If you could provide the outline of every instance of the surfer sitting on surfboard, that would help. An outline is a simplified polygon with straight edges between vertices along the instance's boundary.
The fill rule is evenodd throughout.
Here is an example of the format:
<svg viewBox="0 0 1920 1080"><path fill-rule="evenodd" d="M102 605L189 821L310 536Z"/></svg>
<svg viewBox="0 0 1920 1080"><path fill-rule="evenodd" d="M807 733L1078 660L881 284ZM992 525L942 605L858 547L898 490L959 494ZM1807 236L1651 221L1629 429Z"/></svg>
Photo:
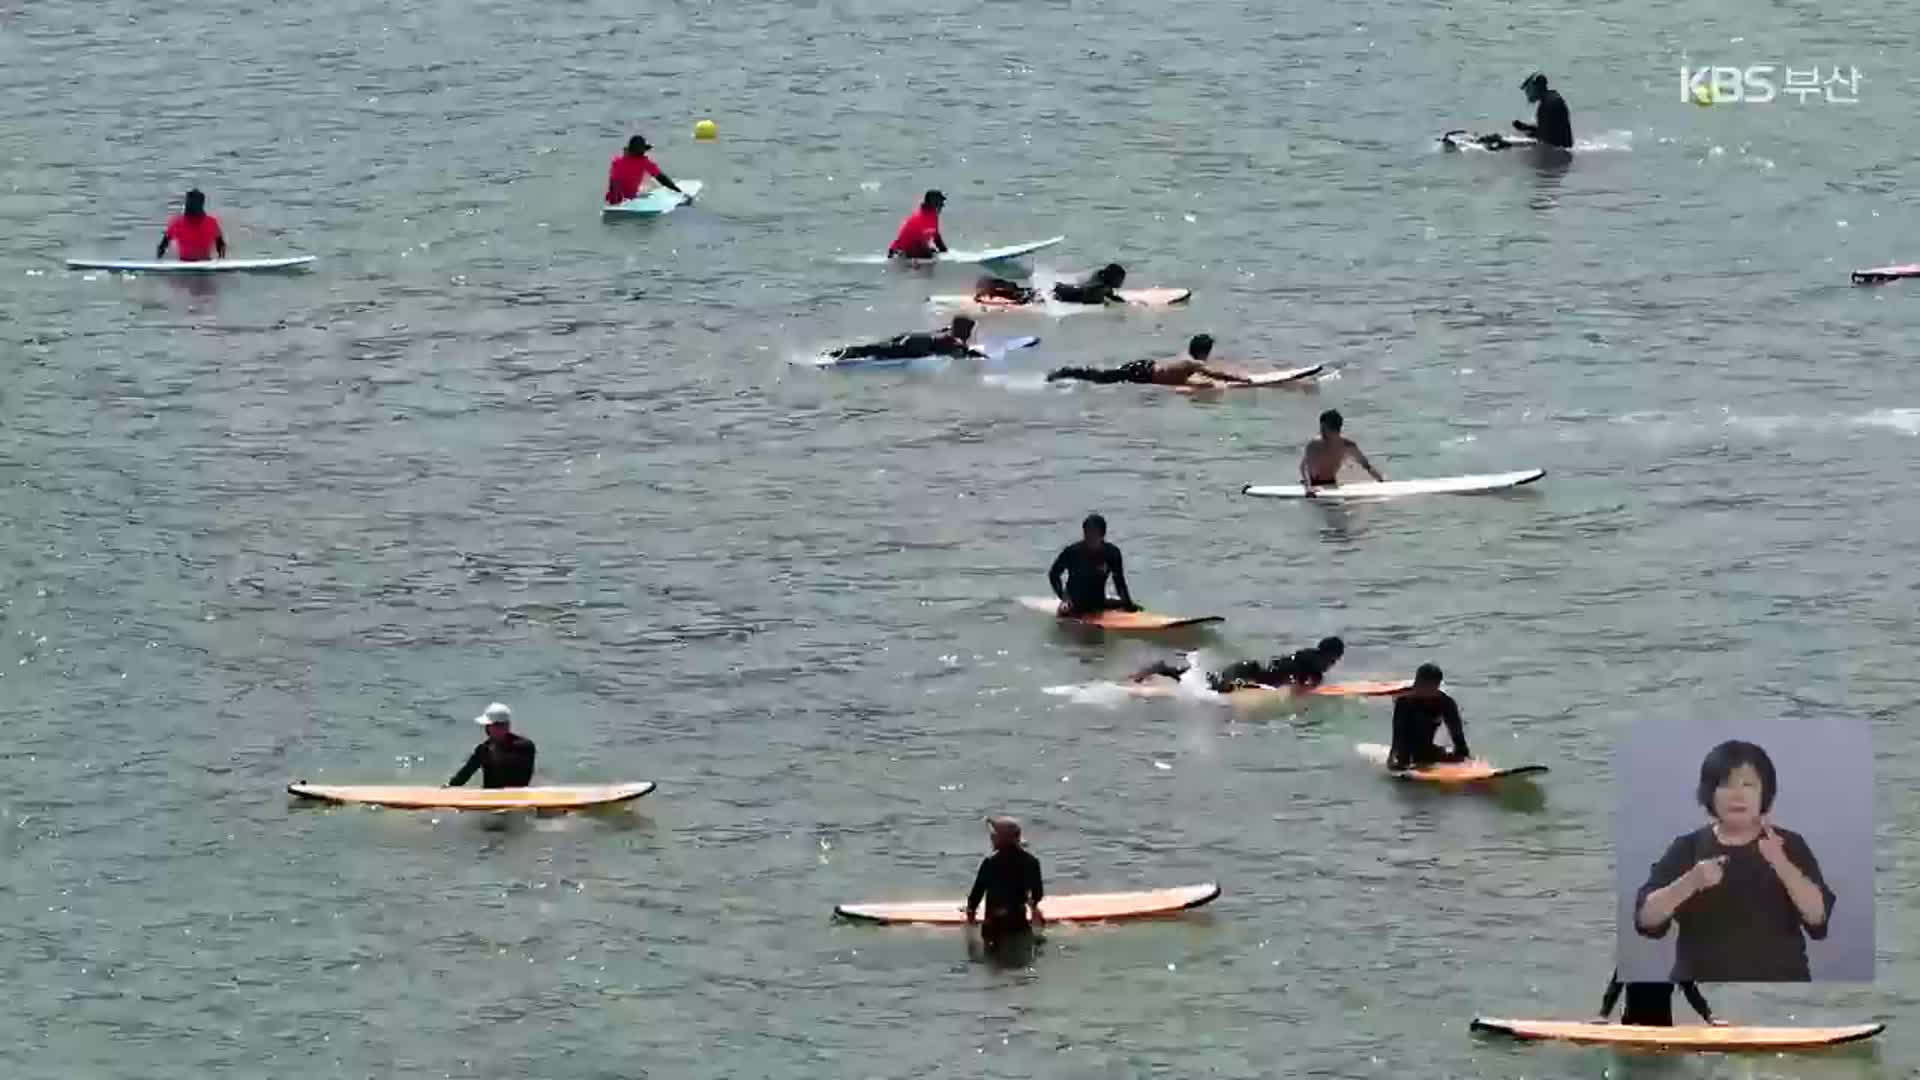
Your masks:
<svg viewBox="0 0 1920 1080"><path fill-rule="evenodd" d="M887 252L888 258L930 259L949 250L941 232L939 216L946 202L944 194L938 190L929 190L924 194L922 204L903 222Z"/></svg>
<svg viewBox="0 0 1920 1080"><path fill-rule="evenodd" d="M980 863L965 909L968 924L973 925L984 898L984 918L979 923L983 944L991 950L1030 934L1034 925L1045 925L1040 906L1044 896L1040 862L1021 845L1021 825L1013 817L997 816L988 819L993 852Z"/></svg>
<svg viewBox="0 0 1920 1080"><path fill-rule="evenodd" d="M674 183L648 155L651 146L643 136L635 135L629 140L623 153L612 159L605 201L608 205L617 205L636 198L649 178L658 180L661 185L680 194L690 203L694 197Z"/></svg>
<svg viewBox="0 0 1920 1080"><path fill-rule="evenodd" d="M1206 362L1211 353L1214 342L1211 336L1203 333L1191 338L1186 355L1166 360L1144 359L1130 362L1114 369L1099 369L1084 367L1062 367L1047 375L1047 381L1077 380L1103 384L1126 383L1178 386L1188 384L1195 375L1224 382L1251 384L1252 380L1240 375L1210 367Z"/></svg>
<svg viewBox="0 0 1920 1080"><path fill-rule="evenodd" d="M1571 150L1574 144L1569 109L1560 93L1549 88L1547 76L1536 71L1522 83L1521 87L1529 102L1536 104L1536 117L1534 123L1515 120L1512 125L1516 130L1551 146Z"/></svg>
<svg viewBox="0 0 1920 1080"><path fill-rule="evenodd" d="M169 221L156 251L155 259L164 258L170 244L177 245L178 256L181 262L207 261L216 255L223 260L227 255L227 245L218 219L205 212L206 195L197 188L186 192L183 213L175 216Z"/></svg>
<svg viewBox="0 0 1920 1080"><path fill-rule="evenodd" d="M1338 472L1350 455L1376 482L1384 481L1384 477L1371 463L1357 445L1342 434L1344 419L1338 411L1330 409L1322 413L1319 419L1320 435L1305 446L1299 468L1304 494L1312 498L1315 487L1329 487L1338 485Z"/></svg>
<svg viewBox="0 0 1920 1080"><path fill-rule="evenodd" d="M1048 575L1053 592L1060 600L1058 614L1064 617L1115 609L1136 612L1142 609L1132 601L1124 573L1121 551L1118 547L1106 541L1107 523L1102 515L1095 513L1083 520L1083 539L1065 547L1051 566ZM1106 594L1106 582L1110 575L1119 599L1111 599Z"/></svg>
<svg viewBox="0 0 1920 1080"><path fill-rule="evenodd" d="M505 704L494 702L474 722L484 726L487 738L477 746L465 764L448 782L449 787L461 787L477 771L481 771L484 788L502 788L525 787L531 783L536 753L535 743L511 731L511 711Z"/></svg>
<svg viewBox="0 0 1920 1080"><path fill-rule="evenodd" d="M1620 1019L1624 1025L1672 1027L1673 1023L1672 995L1676 984L1672 982L1641 982L1621 983L1617 969L1610 977L1604 993L1599 1016L1601 1022L1607 1022L1624 986L1625 992L1625 1006ZM1695 983L1688 981L1677 984L1696 1013L1711 1025L1724 1027L1726 1022L1715 1020L1710 1008Z"/></svg>
<svg viewBox="0 0 1920 1080"><path fill-rule="evenodd" d="M1461 715L1453 698L1441 689L1444 672L1436 665L1427 662L1416 670L1413 686L1396 697L1392 728L1392 740L1387 766L1390 771L1403 771L1440 762L1461 762L1470 758ZM1433 741L1442 723L1446 725L1453 748L1451 752L1441 751Z"/></svg>
<svg viewBox="0 0 1920 1080"><path fill-rule="evenodd" d="M1119 263L1107 265L1081 281L1055 283L1051 290L1052 299L1061 303L1092 306L1129 303L1116 291L1124 285L1126 271ZM1021 305L1032 304L1041 298L1039 291L1005 278L990 276L981 278L976 284L974 298L981 301L1002 300Z"/></svg>
<svg viewBox="0 0 1920 1080"><path fill-rule="evenodd" d="M1322 684L1327 672L1344 654L1344 643L1339 637L1328 637L1320 641L1315 647L1276 657L1266 664L1256 660L1241 660L1207 675L1209 687L1217 693L1226 693L1237 689L1263 687L1296 687L1309 690ZM1188 664L1163 661L1143 669L1131 676L1131 682L1142 683L1155 676L1178 679L1190 669Z"/></svg>
<svg viewBox="0 0 1920 1080"><path fill-rule="evenodd" d="M827 352L827 356L839 360L868 358L911 359L935 356L987 356L985 352L968 344L976 324L967 316L956 316L948 329L938 333L915 333L901 334L882 342L841 347Z"/></svg>

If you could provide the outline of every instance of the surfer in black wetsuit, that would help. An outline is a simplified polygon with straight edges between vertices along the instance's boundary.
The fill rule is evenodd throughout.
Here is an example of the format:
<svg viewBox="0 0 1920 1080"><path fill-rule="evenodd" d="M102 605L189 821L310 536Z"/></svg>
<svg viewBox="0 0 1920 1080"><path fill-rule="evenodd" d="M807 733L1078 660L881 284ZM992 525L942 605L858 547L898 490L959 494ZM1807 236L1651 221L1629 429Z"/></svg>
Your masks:
<svg viewBox="0 0 1920 1080"><path fill-rule="evenodd" d="M1710 1025L1724 1026L1724 1022L1715 1020L1708 1004L1694 982L1639 982L1621 983L1617 970L1611 975L1604 993L1599 1014L1599 1021L1607 1022L1623 988L1625 992L1625 1006L1620 1020L1623 1025L1673 1027L1672 993L1677 985L1697 1014Z"/></svg>
<svg viewBox="0 0 1920 1080"><path fill-rule="evenodd" d="M991 951L1029 936L1035 925L1045 925L1040 905L1045 895L1040 862L1021 845L1021 827L1016 820L1003 816L987 819L994 851L980 863L965 909L968 924L973 926L984 899L984 918L979 920L982 942Z"/></svg>
<svg viewBox="0 0 1920 1080"><path fill-rule="evenodd" d="M1096 513L1088 516L1083 523L1083 539L1064 548L1051 566L1048 575L1053 592L1060 599L1059 614L1064 617L1116 608L1130 612L1141 610L1132 600L1125 577L1120 548L1106 541L1107 524L1103 516ZM1106 581L1111 575L1118 600L1106 596Z"/></svg>
<svg viewBox="0 0 1920 1080"><path fill-rule="evenodd" d="M1441 689L1443 674L1439 666L1429 663L1420 665L1415 674L1413 687L1396 696L1392 727L1392 741L1387 766L1390 770L1401 771L1441 762L1466 761L1470 755L1459 710L1453 698ZM1444 722L1452 743L1452 752L1441 751L1434 743L1434 737Z"/></svg>
<svg viewBox="0 0 1920 1080"><path fill-rule="evenodd" d="M1192 336L1186 355L1166 360L1144 359L1130 362L1114 369L1100 369L1085 367L1062 367L1047 375L1047 381L1077 380L1103 384L1126 383L1179 386L1188 384L1196 376L1228 383L1248 383L1252 381L1244 376L1209 366L1206 362L1211 354L1215 339L1205 333Z"/></svg>
<svg viewBox="0 0 1920 1080"><path fill-rule="evenodd" d="M477 746L461 769L447 782L450 787L463 786L477 770L481 773L484 789L525 787L530 784L534 767L536 751L534 742L511 731L511 715L508 706L497 702L490 705L475 722L485 727L487 739Z"/></svg>
<svg viewBox="0 0 1920 1080"><path fill-rule="evenodd" d="M1520 85L1529 102L1537 105L1535 122L1513 121L1513 127L1521 133L1532 137L1549 146L1571 150L1574 144L1569 108L1560 93L1549 88L1547 77L1543 73L1535 72Z"/></svg>
<svg viewBox="0 0 1920 1080"><path fill-rule="evenodd" d="M1060 282L1053 285L1051 291L1052 298L1061 303L1083 305L1124 304L1129 302L1116 291L1125 283L1126 270L1117 263L1107 265L1085 279L1077 282ZM976 284L974 298L981 301L1003 301L1019 305L1033 304L1041 298L1040 291L1009 279L991 276L980 279Z"/></svg>
<svg viewBox="0 0 1920 1080"><path fill-rule="evenodd" d="M935 356L986 356L983 351L969 344L975 325L973 320L965 316L957 316L946 331L932 334L922 333L901 334L884 342L847 346L829 351L826 355L834 359L913 359Z"/></svg>
<svg viewBox="0 0 1920 1080"><path fill-rule="evenodd" d="M1209 687L1216 692L1225 693L1238 689L1257 687L1293 687L1311 689L1322 684L1327 672L1344 654L1344 643L1339 637L1328 637L1320 641L1315 647L1276 657L1265 663L1255 660L1238 661L1208 675ZM1189 669L1187 664L1162 661L1135 673L1130 680L1138 684L1158 675L1178 680Z"/></svg>

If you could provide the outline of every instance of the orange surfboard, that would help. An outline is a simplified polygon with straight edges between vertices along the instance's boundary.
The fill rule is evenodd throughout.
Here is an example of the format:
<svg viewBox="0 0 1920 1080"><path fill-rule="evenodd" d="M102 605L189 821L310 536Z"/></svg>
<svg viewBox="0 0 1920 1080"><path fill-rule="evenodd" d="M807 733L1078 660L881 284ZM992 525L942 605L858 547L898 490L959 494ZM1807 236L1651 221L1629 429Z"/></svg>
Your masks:
<svg viewBox="0 0 1920 1080"><path fill-rule="evenodd" d="M383 785L329 785L298 782L288 785L290 795L337 804L359 804L401 809L512 810L579 809L627 802L647 795L657 786L652 782L594 785L550 786L487 789L483 788Z"/></svg>
<svg viewBox="0 0 1920 1080"><path fill-rule="evenodd" d="M1456 763L1438 763L1409 770L1389 774L1397 778L1443 784L1470 784L1548 772L1548 766L1533 764L1501 768L1481 759ZM1361 756L1377 765L1386 766L1392 748L1381 744L1358 744L1355 749Z"/></svg>
<svg viewBox="0 0 1920 1080"><path fill-rule="evenodd" d="M1679 1025L1668 1027L1627 1025L1574 1021L1474 1018L1471 1030L1526 1040L1551 1040L1581 1043L1734 1050L1809 1048L1835 1045L1871 1038L1886 1029L1882 1022L1826 1027L1786 1027Z"/></svg>
<svg viewBox="0 0 1920 1080"><path fill-rule="evenodd" d="M1117 631L1154 631L1180 628L1225 621L1223 616L1178 617L1145 612L1128 612L1120 610L1107 610L1092 614L1066 617L1060 621ZM1051 597L1020 597L1017 602L1027 609L1057 617L1059 601Z"/></svg>
<svg viewBox="0 0 1920 1080"><path fill-rule="evenodd" d="M1197 885L1131 892L1073 894L1047 897L1040 905L1042 915L1048 922L1103 922L1169 916L1210 903L1221 894L1220 885L1210 883ZM922 902L884 902L836 905L835 915L846 920L884 925L962 925L966 922L964 898Z"/></svg>

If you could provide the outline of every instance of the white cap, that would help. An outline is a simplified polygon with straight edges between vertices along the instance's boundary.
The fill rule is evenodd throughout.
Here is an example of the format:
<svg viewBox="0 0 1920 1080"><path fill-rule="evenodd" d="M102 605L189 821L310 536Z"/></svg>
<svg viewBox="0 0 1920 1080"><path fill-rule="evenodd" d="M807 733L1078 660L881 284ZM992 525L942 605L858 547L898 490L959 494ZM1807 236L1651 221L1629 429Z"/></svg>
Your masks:
<svg viewBox="0 0 1920 1080"><path fill-rule="evenodd" d="M508 706L502 703L495 702L488 705L483 714L475 719L475 724L486 725L511 722L511 712Z"/></svg>

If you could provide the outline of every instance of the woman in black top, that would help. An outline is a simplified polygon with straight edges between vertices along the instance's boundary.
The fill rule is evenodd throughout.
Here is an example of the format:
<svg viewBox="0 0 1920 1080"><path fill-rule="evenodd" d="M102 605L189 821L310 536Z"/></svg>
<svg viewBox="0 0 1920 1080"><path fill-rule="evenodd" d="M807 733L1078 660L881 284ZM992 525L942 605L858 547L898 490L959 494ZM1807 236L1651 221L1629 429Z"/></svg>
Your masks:
<svg viewBox="0 0 1920 1080"><path fill-rule="evenodd" d="M1651 870L1634 903L1636 930L1646 937L1660 938L1676 923L1679 927L1673 981L1738 981L1805 982L1811 979L1805 941L1825 939L1835 896L1823 880L1819 865L1803 836L1772 824L1768 816L1777 794L1777 774L1768 754L1756 744L1732 739L1714 748L1702 763L1696 797L1713 819L1711 824L1676 838Z"/></svg>

